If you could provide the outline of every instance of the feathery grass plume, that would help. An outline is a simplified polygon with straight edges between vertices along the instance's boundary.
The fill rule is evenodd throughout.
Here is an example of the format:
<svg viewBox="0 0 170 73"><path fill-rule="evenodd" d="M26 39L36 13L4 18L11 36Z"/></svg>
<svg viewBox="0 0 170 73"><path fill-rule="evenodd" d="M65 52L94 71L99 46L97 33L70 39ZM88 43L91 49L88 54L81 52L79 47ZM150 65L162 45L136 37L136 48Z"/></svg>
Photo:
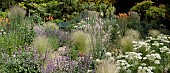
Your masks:
<svg viewBox="0 0 170 73"><path fill-rule="evenodd" d="M149 30L148 33L149 36L155 37L159 35L160 33L160 31L158 30Z"/></svg>
<svg viewBox="0 0 170 73"><path fill-rule="evenodd" d="M125 32L125 36L123 36L123 37L119 39L119 44L121 47L122 51L126 52L129 51L133 51L133 45L132 41L134 41L139 40L139 36L140 36L139 32L136 30L130 29Z"/></svg>
<svg viewBox="0 0 170 73"><path fill-rule="evenodd" d="M10 9L9 14L8 12L8 17L10 21L11 22L19 24L22 24L24 20L26 13L26 11L22 8L19 6L17 5L11 8Z"/></svg>
<svg viewBox="0 0 170 73"><path fill-rule="evenodd" d="M52 49L51 48L50 43L49 43L47 38L46 37L38 36L40 37L36 37L33 41L33 45L36 49L37 48L38 53L40 54L44 54L48 51Z"/></svg>
<svg viewBox="0 0 170 73"><path fill-rule="evenodd" d="M54 23L50 22L46 22L46 23L42 25L47 29L58 30L59 30L59 26L58 26Z"/></svg>
<svg viewBox="0 0 170 73"><path fill-rule="evenodd" d="M110 59L98 60L96 68L96 73L119 73L119 70L115 63L115 62L112 58L111 56Z"/></svg>
<svg viewBox="0 0 170 73"><path fill-rule="evenodd" d="M79 52L81 56L82 55L86 54L90 52L90 40L91 40L89 35L85 33L82 31L75 31L75 32L71 34L73 45L75 46L75 50L76 48Z"/></svg>

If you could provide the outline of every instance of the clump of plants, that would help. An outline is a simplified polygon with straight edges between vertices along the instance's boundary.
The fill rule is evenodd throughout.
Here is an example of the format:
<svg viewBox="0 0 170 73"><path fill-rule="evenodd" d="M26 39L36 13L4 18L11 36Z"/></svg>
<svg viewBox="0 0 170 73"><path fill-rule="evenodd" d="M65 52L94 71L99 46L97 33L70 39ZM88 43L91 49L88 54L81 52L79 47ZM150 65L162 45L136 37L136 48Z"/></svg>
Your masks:
<svg viewBox="0 0 170 73"><path fill-rule="evenodd" d="M44 54L49 51L51 50L51 46L50 43L49 43L47 38L45 37L44 37L38 36L40 37L36 37L33 41L32 44L34 48L36 48L39 54Z"/></svg>
<svg viewBox="0 0 170 73"><path fill-rule="evenodd" d="M123 37L119 39L119 45L120 45L123 52L132 51L133 49L132 50L133 46L133 45L132 41L136 41L139 40L140 36L139 32L136 30L130 29L125 32L125 36L123 36Z"/></svg>
<svg viewBox="0 0 170 73"><path fill-rule="evenodd" d="M73 45L77 51L78 51L80 55L84 55L90 52L90 40L91 40L89 35L85 33L82 31L76 31L72 33L72 41Z"/></svg>
<svg viewBox="0 0 170 73"><path fill-rule="evenodd" d="M160 33L160 31L158 30L149 30L148 33L149 36L155 37L159 35Z"/></svg>
<svg viewBox="0 0 170 73"><path fill-rule="evenodd" d="M48 41L50 45L53 50L57 50L59 47L58 39L54 37L50 37L49 36Z"/></svg>
<svg viewBox="0 0 170 73"><path fill-rule="evenodd" d="M109 52L108 51L105 55L105 58L101 60L100 59L96 59L96 68L95 72L98 73L119 73L119 69L117 65L116 66L116 62L114 58L113 56L112 58L112 54Z"/></svg>
<svg viewBox="0 0 170 73"><path fill-rule="evenodd" d="M55 24L57 23L47 22L44 24L43 25L46 29L59 30L59 26L58 26Z"/></svg>
<svg viewBox="0 0 170 73"><path fill-rule="evenodd" d="M17 73L28 72L32 73L32 72L36 73L40 73L42 71L39 70L40 66L39 68L40 65L38 60L34 58L34 56L33 52L30 51L26 52L23 51L20 55L19 53L13 55L12 57L8 57L8 58L4 65L2 66L6 67L1 71L5 73L7 72L8 73L14 72Z"/></svg>
<svg viewBox="0 0 170 73"><path fill-rule="evenodd" d="M169 68L169 64L170 60L169 61L170 55L170 48L169 50L170 37L169 35L165 35L161 34L155 37L146 37L146 39L142 41L133 41L133 46L132 51L130 51L117 55L116 60L117 58L117 63L121 69L120 68L120 73L130 72L143 73L143 72L150 73L164 73L168 72Z"/></svg>
<svg viewBox="0 0 170 73"><path fill-rule="evenodd" d="M22 8L21 7L16 5L17 6L13 6L8 13L8 17L10 21L10 22L14 24L15 22L15 25L18 24L16 25L23 24L24 19L26 14L26 11Z"/></svg>

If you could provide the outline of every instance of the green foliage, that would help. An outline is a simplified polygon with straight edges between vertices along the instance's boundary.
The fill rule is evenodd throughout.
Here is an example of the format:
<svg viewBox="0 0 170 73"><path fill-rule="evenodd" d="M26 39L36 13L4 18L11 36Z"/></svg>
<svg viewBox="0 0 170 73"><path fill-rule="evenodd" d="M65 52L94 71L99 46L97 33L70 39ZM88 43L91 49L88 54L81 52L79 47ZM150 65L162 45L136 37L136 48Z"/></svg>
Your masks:
<svg viewBox="0 0 170 73"><path fill-rule="evenodd" d="M31 24L35 25L33 24L42 25L44 24L43 18L39 16L41 15L37 13L36 13L32 15L27 18L31 21Z"/></svg>
<svg viewBox="0 0 170 73"><path fill-rule="evenodd" d="M24 0L20 2L19 5L25 9L28 9L30 13L37 13L41 12L39 13L45 12L46 2L45 0Z"/></svg>
<svg viewBox="0 0 170 73"><path fill-rule="evenodd" d="M57 19L52 21L57 24L57 25L62 22L63 22L63 20Z"/></svg>
<svg viewBox="0 0 170 73"><path fill-rule="evenodd" d="M33 26L34 25L29 25L33 23L32 22L30 18L29 17L25 17L26 13L26 11L20 7L18 6L13 6L15 7L11 8L8 14L8 17L10 21L10 25L6 27L7 34L9 32L13 32L17 37L18 35L18 40L21 40L17 42L21 43L17 46L21 45L20 46L30 45L29 44L31 43L34 36L34 31L32 30Z"/></svg>
<svg viewBox="0 0 170 73"><path fill-rule="evenodd" d="M15 5L16 1L17 0L1 0L0 5L0 12L1 10L4 11L8 10L8 8L9 8L14 5Z"/></svg>
<svg viewBox="0 0 170 73"><path fill-rule="evenodd" d="M146 11L146 15L152 18L165 17L166 9L162 8L154 7L156 6L152 6L147 10Z"/></svg>
<svg viewBox="0 0 170 73"><path fill-rule="evenodd" d="M78 9L78 1L76 0L72 1L74 0L56 0L58 1L50 0L37 0L39 1L35 0L25 0L21 2L18 4L29 11L29 15L30 14L36 13L41 14L42 17L48 16L52 16L56 18L64 19L68 19L72 18L69 16L73 14L73 13L76 9L77 7Z"/></svg>
<svg viewBox="0 0 170 73"><path fill-rule="evenodd" d="M139 31L143 29L141 29L142 27L141 26L140 15L136 12L131 11L129 12L128 13L128 17L127 18L128 22L127 27L130 28L139 30Z"/></svg>
<svg viewBox="0 0 170 73"><path fill-rule="evenodd" d="M79 53L78 50L77 51L75 47L74 47L70 50L69 55L72 60L76 60L77 59L79 54L77 53Z"/></svg>
<svg viewBox="0 0 170 73"><path fill-rule="evenodd" d="M166 10L164 6L160 6L160 7L153 6L153 3L155 2L153 2L149 0L150 1L145 1L138 3L133 7L132 6L131 10L134 11L141 13L141 15L147 17L147 19L153 19L161 17L165 17Z"/></svg>
<svg viewBox="0 0 170 73"><path fill-rule="evenodd" d="M0 18L3 18L7 16L7 12L0 11Z"/></svg>
<svg viewBox="0 0 170 73"><path fill-rule="evenodd" d="M0 45L0 49L2 49L8 52L6 53L11 56L11 54L17 50L18 48L23 47L30 44L32 42L33 38L34 35L32 31L27 30L23 29L23 30L20 34L13 32L8 33L6 34L0 35L0 41L1 39L0 43L1 47Z"/></svg>
<svg viewBox="0 0 170 73"><path fill-rule="evenodd" d="M20 44L19 38L16 34L12 33L10 33L0 36L1 41L0 42L0 46L1 44L0 49L5 50L6 50L8 55L11 56L12 53L16 51L14 50L18 49L16 48L19 47L19 42Z"/></svg>
<svg viewBox="0 0 170 73"><path fill-rule="evenodd" d="M136 6L132 7L131 10L134 11L140 12L144 12L150 8L150 6L153 6L151 5L155 2L153 2L149 0L150 1L144 1L136 4Z"/></svg>
<svg viewBox="0 0 170 73"><path fill-rule="evenodd" d="M103 3L110 4L114 4L115 0L78 0L81 2L95 2L96 4Z"/></svg>
<svg viewBox="0 0 170 73"><path fill-rule="evenodd" d="M58 18L64 20L69 20L73 18L74 18L74 16L79 14L81 12L85 10L94 10L99 12L100 11L104 12L104 14L109 15L114 13L115 12L115 8L112 6L112 2L111 4L110 1L104 1L100 3L99 1L99 4L94 2L83 2L76 0L56 0L58 1L51 0L47 1L43 0L37 1L31 0L33 1L29 0L27 1L23 1L19 3L20 6L28 10L29 12L29 14L37 13L41 15L41 17L52 16L55 18ZM107 3L109 2L109 4Z"/></svg>
<svg viewBox="0 0 170 73"><path fill-rule="evenodd" d="M4 59L3 62L5 64L0 65L1 70L0 71L2 73L14 73L12 72L19 73L40 73L39 67L40 69L38 59L35 59L32 51L26 52L24 51L19 54L20 53L18 53L14 55L11 57L2 58Z"/></svg>

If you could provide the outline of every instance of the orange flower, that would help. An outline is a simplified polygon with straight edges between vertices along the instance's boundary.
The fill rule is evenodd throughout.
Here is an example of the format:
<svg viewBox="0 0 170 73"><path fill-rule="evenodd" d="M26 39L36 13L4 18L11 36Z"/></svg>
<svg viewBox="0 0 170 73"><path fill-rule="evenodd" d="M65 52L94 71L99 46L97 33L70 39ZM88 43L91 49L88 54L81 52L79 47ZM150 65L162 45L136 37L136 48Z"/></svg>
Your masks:
<svg viewBox="0 0 170 73"><path fill-rule="evenodd" d="M122 18L127 18L129 16L125 13L119 13L119 16L117 17Z"/></svg>
<svg viewBox="0 0 170 73"><path fill-rule="evenodd" d="M54 20L53 17L54 16L47 16L49 17L45 17L44 19L50 21Z"/></svg>

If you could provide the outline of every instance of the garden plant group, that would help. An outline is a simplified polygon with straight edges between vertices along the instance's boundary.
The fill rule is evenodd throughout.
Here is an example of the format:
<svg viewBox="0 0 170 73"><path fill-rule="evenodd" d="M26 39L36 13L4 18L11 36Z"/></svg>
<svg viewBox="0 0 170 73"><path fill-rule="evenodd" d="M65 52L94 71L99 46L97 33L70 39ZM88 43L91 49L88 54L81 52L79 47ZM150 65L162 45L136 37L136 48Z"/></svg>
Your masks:
<svg viewBox="0 0 170 73"><path fill-rule="evenodd" d="M0 4L0 24L0 73L170 73L170 31L168 23L170 18L170 3L166 3L165 0L159 1L161 0L145 0L133 1L124 12L120 9L121 0L2 0Z"/></svg>

